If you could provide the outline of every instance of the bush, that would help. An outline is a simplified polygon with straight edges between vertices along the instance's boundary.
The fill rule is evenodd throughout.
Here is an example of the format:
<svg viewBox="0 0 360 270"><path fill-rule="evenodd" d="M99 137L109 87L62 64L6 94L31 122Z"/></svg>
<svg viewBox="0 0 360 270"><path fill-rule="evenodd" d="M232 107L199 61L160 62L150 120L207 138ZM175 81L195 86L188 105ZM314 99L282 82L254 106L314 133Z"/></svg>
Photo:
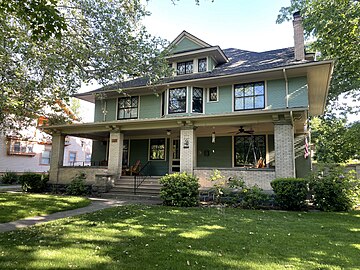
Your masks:
<svg viewBox="0 0 360 270"><path fill-rule="evenodd" d="M74 176L70 184L70 185L67 186L66 190L66 194L71 195L78 195L76 196L86 195L88 192L87 187L85 183L86 179L86 174L83 172L80 173Z"/></svg>
<svg viewBox="0 0 360 270"><path fill-rule="evenodd" d="M42 192L46 189L46 184L49 180L48 175L38 174L29 172L27 173L22 174L24 175L19 176L19 181L22 186L23 191L28 192Z"/></svg>
<svg viewBox="0 0 360 270"><path fill-rule="evenodd" d="M320 168L310 176L310 189L313 196L314 203L320 210L327 211L349 211L356 203L356 201L360 194L360 180L356 178L354 172L345 173L344 169L339 166L320 165Z"/></svg>
<svg viewBox="0 0 360 270"><path fill-rule="evenodd" d="M299 210L306 207L306 201L308 193L308 182L306 179L298 178L279 178L272 181L271 185L275 194L275 200L280 207L289 210Z"/></svg>
<svg viewBox="0 0 360 270"><path fill-rule="evenodd" d="M6 172L1 178L1 183L6 184L13 184L18 182L19 180L19 178L17 174L13 172Z"/></svg>
<svg viewBox="0 0 360 270"><path fill-rule="evenodd" d="M262 189L256 185L255 185L251 187L246 187L241 190L240 197L240 204L239 202L240 207L248 209L258 209L265 205L269 200L269 195L264 193Z"/></svg>
<svg viewBox="0 0 360 270"><path fill-rule="evenodd" d="M173 173L175 174L166 175L160 179L160 183L163 185L160 191L160 196L163 201L163 205L186 207L197 206L199 202L199 194L198 190L200 186L196 177L185 173Z"/></svg>

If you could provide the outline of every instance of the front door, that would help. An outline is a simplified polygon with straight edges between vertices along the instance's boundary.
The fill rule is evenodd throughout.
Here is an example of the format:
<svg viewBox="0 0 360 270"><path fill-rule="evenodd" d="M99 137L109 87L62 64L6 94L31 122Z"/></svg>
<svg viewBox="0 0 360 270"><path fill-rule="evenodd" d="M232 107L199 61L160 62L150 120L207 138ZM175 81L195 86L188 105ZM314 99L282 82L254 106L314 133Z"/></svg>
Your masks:
<svg viewBox="0 0 360 270"><path fill-rule="evenodd" d="M178 172L180 172L180 140L178 139L171 139L170 160L170 169L171 173Z"/></svg>

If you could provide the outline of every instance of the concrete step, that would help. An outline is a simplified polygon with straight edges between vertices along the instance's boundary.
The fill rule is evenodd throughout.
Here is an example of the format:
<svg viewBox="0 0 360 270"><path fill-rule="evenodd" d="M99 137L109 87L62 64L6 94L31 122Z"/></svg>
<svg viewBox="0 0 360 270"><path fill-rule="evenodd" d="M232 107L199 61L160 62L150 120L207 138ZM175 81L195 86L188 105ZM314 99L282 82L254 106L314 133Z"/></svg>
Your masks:
<svg viewBox="0 0 360 270"><path fill-rule="evenodd" d="M154 188L141 188L141 187L137 189L136 192L140 194L158 194L160 193L160 189ZM125 193L132 194L134 193L134 189L131 187L113 187L111 190L111 192Z"/></svg>
<svg viewBox="0 0 360 270"><path fill-rule="evenodd" d="M147 201L145 202L147 203L156 204L160 204L163 202L162 201L158 195L138 194L123 194L115 192L107 192L109 193L105 193L101 194L101 197L104 198L112 199L125 200L132 200L135 202Z"/></svg>

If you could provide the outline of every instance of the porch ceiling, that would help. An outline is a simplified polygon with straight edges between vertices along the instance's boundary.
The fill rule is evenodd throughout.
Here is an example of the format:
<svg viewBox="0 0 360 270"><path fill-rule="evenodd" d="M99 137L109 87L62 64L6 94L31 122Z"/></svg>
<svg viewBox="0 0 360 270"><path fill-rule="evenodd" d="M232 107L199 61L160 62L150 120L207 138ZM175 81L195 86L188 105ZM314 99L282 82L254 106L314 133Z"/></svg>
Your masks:
<svg viewBox="0 0 360 270"><path fill-rule="evenodd" d="M87 123L79 124L64 125L41 127L44 131L51 133L59 133L92 139L101 140L108 137L110 131L120 131L126 134L139 134L139 130L143 134L166 134L166 130L178 130L183 126L193 126L198 128L203 127L223 127L227 126L235 130L242 126L250 126L255 128L255 126L266 127L267 123L272 125L274 115L286 115L289 120L293 114L293 121L296 130L302 130L307 118L306 108L296 108L298 109L274 110L267 110L240 112L217 115L203 115L183 117L174 117L147 119L126 120L106 122Z"/></svg>

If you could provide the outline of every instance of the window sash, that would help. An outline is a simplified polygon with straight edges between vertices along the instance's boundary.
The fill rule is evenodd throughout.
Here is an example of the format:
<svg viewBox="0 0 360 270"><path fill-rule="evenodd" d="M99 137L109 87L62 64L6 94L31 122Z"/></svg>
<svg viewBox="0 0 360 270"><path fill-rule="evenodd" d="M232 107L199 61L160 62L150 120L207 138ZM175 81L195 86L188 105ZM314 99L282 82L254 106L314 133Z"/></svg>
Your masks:
<svg viewBox="0 0 360 270"><path fill-rule="evenodd" d="M118 119L134 119L138 118L138 106L139 100L137 96L135 97L129 97L119 98L118 101Z"/></svg>
<svg viewBox="0 0 360 270"><path fill-rule="evenodd" d="M185 113L186 111L186 107L187 91L186 87L182 87L184 88L177 88L169 89L169 97L168 112L169 114L176 113Z"/></svg>
<svg viewBox="0 0 360 270"><path fill-rule="evenodd" d="M199 59L198 62L198 72L206 72L207 70L207 59L205 58L201 58L203 59Z"/></svg>
<svg viewBox="0 0 360 270"><path fill-rule="evenodd" d="M216 87L212 87L210 88L209 89L209 102L214 102L218 101L218 88Z"/></svg>
<svg viewBox="0 0 360 270"><path fill-rule="evenodd" d="M163 138L161 139L150 139L150 148L149 159L152 160L165 160L165 139Z"/></svg>
<svg viewBox="0 0 360 270"><path fill-rule="evenodd" d="M199 113L203 113L203 88L193 87L192 107L192 112Z"/></svg>
<svg viewBox="0 0 360 270"><path fill-rule="evenodd" d="M265 106L265 87L263 82L257 82L259 83L239 84L234 86L234 110L237 111L242 110L263 109Z"/></svg>
<svg viewBox="0 0 360 270"><path fill-rule="evenodd" d="M48 150L44 150L41 154L41 161L40 161L42 165L50 165L50 151Z"/></svg>
<svg viewBox="0 0 360 270"><path fill-rule="evenodd" d="M181 62L177 63L177 74L180 75L189 74L193 73L193 61L188 61L184 62Z"/></svg>

